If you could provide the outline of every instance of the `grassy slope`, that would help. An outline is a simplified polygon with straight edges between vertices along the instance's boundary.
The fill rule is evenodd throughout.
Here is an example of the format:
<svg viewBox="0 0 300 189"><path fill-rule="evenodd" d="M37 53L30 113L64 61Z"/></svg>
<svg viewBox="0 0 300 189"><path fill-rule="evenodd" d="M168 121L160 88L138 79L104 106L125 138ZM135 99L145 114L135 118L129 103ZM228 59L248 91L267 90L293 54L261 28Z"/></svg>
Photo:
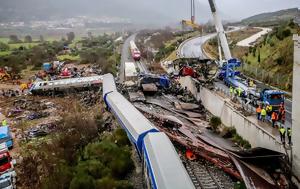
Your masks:
<svg viewBox="0 0 300 189"><path fill-rule="evenodd" d="M230 46L232 54L235 57L241 58L247 50L247 48L239 47L236 46L237 43L242 40L247 38L260 31L262 30L255 28L245 28L245 29L227 34L227 36ZM210 40L204 44L204 50L212 57L216 59L218 58L218 57L217 41L215 37L214 39Z"/></svg>
<svg viewBox="0 0 300 189"><path fill-rule="evenodd" d="M261 42L255 50L255 53L250 53L246 54L243 58L244 62L250 64L252 68L256 67L263 71L268 73L268 78L265 78L266 82L267 82L283 89L287 90L291 90L292 81L293 59L293 43L292 36L287 37L281 40L280 40L274 35L269 35L265 38L266 42ZM300 33L300 28L293 29L287 26L283 29L290 29L294 33ZM252 70L246 69L245 71L251 74ZM260 53L260 62L258 62L258 57Z"/></svg>
<svg viewBox="0 0 300 189"><path fill-rule="evenodd" d="M259 39L259 43L255 48L255 53L248 48L240 47L234 46L236 45L231 45L231 49L233 56L243 60L244 63L247 63L248 67L244 67L244 72L249 75L258 79L285 90L291 90L292 73L293 63L293 45L292 36L287 37L281 40L276 37L275 31L266 37L266 41L264 44L264 38ZM217 47L208 42L205 45L205 51L217 58ZM235 32L233 36L232 33L229 41L237 41L241 40L241 36L245 35L240 32ZM293 29L288 26L282 26L283 29L290 29L292 33L296 33L300 34L300 28L298 27ZM260 64L258 61L258 54L260 54ZM258 74L256 74L256 67L258 71ZM261 76L264 75L264 77Z"/></svg>
<svg viewBox="0 0 300 189"><path fill-rule="evenodd" d="M296 16L300 16L300 11L297 9L299 8L294 8L290 9L282 10L279 11L267 13L264 13L247 18L242 20L242 23L247 25L250 24L256 24L263 23L268 24L288 21L295 18Z"/></svg>

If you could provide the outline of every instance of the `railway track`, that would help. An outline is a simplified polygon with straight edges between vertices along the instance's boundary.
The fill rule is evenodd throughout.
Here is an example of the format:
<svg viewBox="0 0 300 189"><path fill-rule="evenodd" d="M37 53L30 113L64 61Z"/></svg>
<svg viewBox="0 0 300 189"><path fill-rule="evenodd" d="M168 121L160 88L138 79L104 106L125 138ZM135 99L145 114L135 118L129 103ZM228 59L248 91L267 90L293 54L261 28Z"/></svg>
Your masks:
<svg viewBox="0 0 300 189"><path fill-rule="evenodd" d="M226 175L216 167L202 160L199 160L191 161L185 158L181 160L183 161L183 163L185 166L187 171L190 176L192 181L196 188L197 189L229 189L234 187L233 181L232 181L230 177Z"/></svg>
<svg viewBox="0 0 300 189"><path fill-rule="evenodd" d="M138 62L135 62L136 67L140 70L141 74L143 72L144 73L148 73L148 70L145 64L141 61L136 61Z"/></svg>

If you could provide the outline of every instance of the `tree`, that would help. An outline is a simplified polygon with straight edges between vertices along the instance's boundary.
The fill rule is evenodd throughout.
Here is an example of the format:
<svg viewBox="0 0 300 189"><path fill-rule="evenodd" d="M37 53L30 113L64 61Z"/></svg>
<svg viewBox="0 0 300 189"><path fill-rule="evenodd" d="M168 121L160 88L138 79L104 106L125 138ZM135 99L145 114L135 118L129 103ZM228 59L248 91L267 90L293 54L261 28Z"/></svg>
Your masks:
<svg viewBox="0 0 300 189"><path fill-rule="evenodd" d="M17 35L10 35L9 38L10 38L9 43L19 43L22 41L20 40L19 40Z"/></svg>
<svg viewBox="0 0 300 189"><path fill-rule="evenodd" d="M9 50L9 45L5 43L1 42L0 43L0 51L5 51Z"/></svg>
<svg viewBox="0 0 300 189"><path fill-rule="evenodd" d="M27 43L32 43L32 37L30 35L26 35L24 39L24 42Z"/></svg>
<svg viewBox="0 0 300 189"><path fill-rule="evenodd" d="M70 189L83 189L81 188L91 189L95 188L95 180L90 176L86 174L80 174L82 175L77 175L77 176L73 178L70 184Z"/></svg>
<svg viewBox="0 0 300 189"><path fill-rule="evenodd" d="M67 38L68 42L72 42L75 38L75 33L74 32L71 32L67 33Z"/></svg>

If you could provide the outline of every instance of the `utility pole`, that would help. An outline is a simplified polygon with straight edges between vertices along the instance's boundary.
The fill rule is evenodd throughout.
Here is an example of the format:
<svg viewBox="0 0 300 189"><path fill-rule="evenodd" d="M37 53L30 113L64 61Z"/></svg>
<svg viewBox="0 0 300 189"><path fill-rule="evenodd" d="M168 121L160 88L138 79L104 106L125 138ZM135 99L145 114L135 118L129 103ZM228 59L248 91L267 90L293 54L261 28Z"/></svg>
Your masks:
<svg viewBox="0 0 300 189"><path fill-rule="evenodd" d="M195 0L191 0L191 21L193 25L195 22Z"/></svg>
<svg viewBox="0 0 300 189"><path fill-rule="evenodd" d="M293 154L292 157L293 161L292 162L293 171L298 177L299 179L300 175L300 136L299 138L300 132L300 81L300 36L297 35L299 34L294 34L293 38L294 42L294 55L293 76L293 86L292 91L293 89L292 96L292 145L293 143L292 150Z"/></svg>

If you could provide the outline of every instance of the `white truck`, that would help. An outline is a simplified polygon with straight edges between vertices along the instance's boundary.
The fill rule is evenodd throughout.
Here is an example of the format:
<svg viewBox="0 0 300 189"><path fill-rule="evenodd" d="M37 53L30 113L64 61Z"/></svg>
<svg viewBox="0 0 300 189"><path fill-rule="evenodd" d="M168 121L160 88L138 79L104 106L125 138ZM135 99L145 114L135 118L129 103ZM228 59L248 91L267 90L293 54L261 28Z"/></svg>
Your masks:
<svg viewBox="0 0 300 189"><path fill-rule="evenodd" d="M128 81L136 81L138 77L138 73L136 68L135 63L131 62L125 62L125 80Z"/></svg>

